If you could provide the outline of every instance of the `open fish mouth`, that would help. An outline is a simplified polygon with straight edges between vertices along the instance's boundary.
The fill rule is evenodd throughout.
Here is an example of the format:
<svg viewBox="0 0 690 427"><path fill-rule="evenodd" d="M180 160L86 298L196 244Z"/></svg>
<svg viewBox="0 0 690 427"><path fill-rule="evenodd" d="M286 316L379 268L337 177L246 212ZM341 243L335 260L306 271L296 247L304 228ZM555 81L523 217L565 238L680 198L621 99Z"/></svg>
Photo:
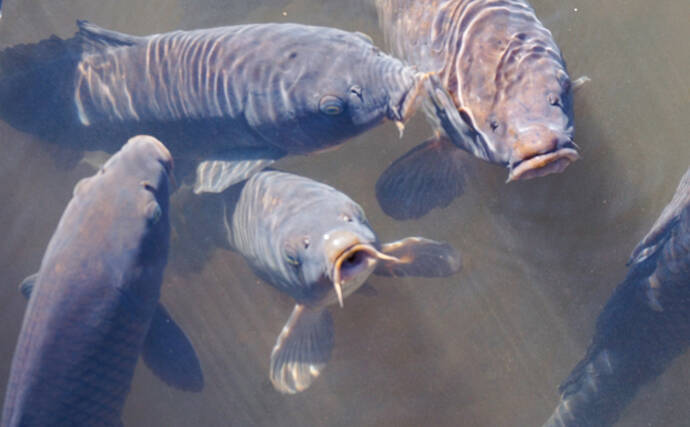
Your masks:
<svg viewBox="0 0 690 427"><path fill-rule="evenodd" d="M575 148L565 147L551 152L534 156L516 163L511 166L507 182L530 179L544 176L555 173L559 173L566 169L570 164L581 158L578 152Z"/></svg>
<svg viewBox="0 0 690 427"><path fill-rule="evenodd" d="M335 295L331 294L328 298L327 304L338 302L341 307L343 307L343 300L363 285L366 280L371 274L375 268L379 260L397 261L397 258L387 255L379 251L370 244L360 243L351 246L340 253L337 257L334 264L332 276Z"/></svg>

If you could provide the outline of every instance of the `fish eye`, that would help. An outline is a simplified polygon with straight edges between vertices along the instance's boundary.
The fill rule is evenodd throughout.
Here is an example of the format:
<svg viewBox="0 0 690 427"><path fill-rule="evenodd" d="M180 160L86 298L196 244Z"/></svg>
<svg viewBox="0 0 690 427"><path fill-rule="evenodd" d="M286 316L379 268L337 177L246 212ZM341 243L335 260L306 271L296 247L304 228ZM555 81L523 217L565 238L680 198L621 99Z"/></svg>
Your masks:
<svg viewBox="0 0 690 427"><path fill-rule="evenodd" d="M500 126L499 122L495 119L491 119L490 122L490 126L492 131L496 131L499 127Z"/></svg>
<svg viewBox="0 0 690 427"><path fill-rule="evenodd" d="M343 214L342 217L342 219L346 222L353 222L353 217L347 214Z"/></svg>
<svg viewBox="0 0 690 427"><path fill-rule="evenodd" d="M343 112L344 108L344 102L339 98L335 96L330 95L326 95L321 98L319 107L321 111L325 114L330 115L337 115Z"/></svg>
<svg viewBox="0 0 690 427"><path fill-rule="evenodd" d="M310 242L309 238L305 238L304 237L303 242L304 249L308 249L310 246Z"/></svg>
<svg viewBox="0 0 690 427"><path fill-rule="evenodd" d="M301 262L299 258L295 255L291 253L287 252L285 254L285 258L288 263L294 267L297 268L301 265Z"/></svg>
<svg viewBox="0 0 690 427"><path fill-rule="evenodd" d="M554 94L549 94L547 98L548 101L550 105L555 106L559 105L560 104L560 100L558 96Z"/></svg>

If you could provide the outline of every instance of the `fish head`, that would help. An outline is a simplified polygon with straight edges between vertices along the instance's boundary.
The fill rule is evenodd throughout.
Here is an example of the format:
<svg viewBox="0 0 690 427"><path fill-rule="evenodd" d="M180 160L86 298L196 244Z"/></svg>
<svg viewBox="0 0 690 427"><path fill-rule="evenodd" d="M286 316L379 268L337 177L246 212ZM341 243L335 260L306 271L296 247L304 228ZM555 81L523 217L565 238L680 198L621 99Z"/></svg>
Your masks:
<svg viewBox="0 0 690 427"><path fill-rule="evenodd" d="M361 208L341 193L337 193L343 197L330 203L321 203L318 208L312 211L319 214L312 216L306 221L300 220L301 226L290 226L290 232L283 240L283 254L285 266L301 286L300 303L319 308L338 303L342 306L343 299L361 287L377 265L379 259L388 257L377 249L377 241L376 236L370 227Z"/></svg>
<svg viewBox="0 0 690 427"><path fill-rule="evenodd" d="M579 158L577 147L573 141L574 132L573 121L571 83L567 73L560 65L555 66L553 61L545 59L541 62L524 62L523 67L510 82L506 82L498 93L490 110L482 117L478 117L477 125L488 141L493 141L493 145L501 148L501 159L510 169L508 181L528 179L561 172L569 165Z"/></svg>
<svg viewBox="0 0 690 427"><path fill-rule="evenodd" d="M153 275L161 275L167 259L169 236L168 206L169 200L169 180L173 165L172 157L166 147L155 138L148 136L137 136L132 138L100 168L95 175L81 180L75 187L73 200L81 212L72 219L79 222L78 226L92 237L84 239L83 250L93 254L108 252L108 263L118 267L114 270L127 272L120 282L131 291L151 296L152 291L157 298L158 289L148 289L147 281L160 284L160 280L150 280Z"/></svg>
<svg viewBox="0 0 690 427"><path fill-rule="evenodd" d="M391 120L401 125L419 108L425 74L417 72L396 58L382 52L370 42L355 34L333 29L325 29L321 31L331 34L324 43L323 33L318 39L306 41L298 48L293 48L296 58L302 57L302 61L297 61L285 70L283 87L290 87L285 97L297 124L295 132L300 132L301 138L291 138L301 151L307 152L324 148L360 134L386 120Z"/></svg>

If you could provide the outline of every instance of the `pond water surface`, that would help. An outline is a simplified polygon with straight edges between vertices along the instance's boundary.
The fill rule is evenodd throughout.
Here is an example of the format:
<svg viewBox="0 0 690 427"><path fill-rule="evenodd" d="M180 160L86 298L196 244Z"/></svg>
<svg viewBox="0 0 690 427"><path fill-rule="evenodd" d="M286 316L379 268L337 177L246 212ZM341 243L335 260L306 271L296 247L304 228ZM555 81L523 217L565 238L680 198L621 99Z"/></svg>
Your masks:
<svg viewBox="0 0 690 427"><path fill-rule="evenodd" d="M162 293L163 301L193 342L204 370L206 384L202 393L186 393L169 388L139 364L124 411L125 426L253 425L408 426L431 425L499 426L537 426L546 420L560 398L556 388L585 353L597 316L616 285L625 278L627 257L669 201L690 160L690 25L690 3L685 0L532 0L533 6L563 51L572 78L587 74L592 81L574 95L576 138L583 158L561 174L505 185L507 170L470 158L467 192L445 209L437 210L418 220L397 222L381 212L373 192L377 177L389 163L429 136L430 129L421 113L412 120L401 140L392 124L379 127L328 153L284 159L276 166L335 186L361 204L382 242L417 235L450 242L463 253L463 272L447 279L370 278L375 296L354 295L346 300L344 309L333 309L336 345L330 362L319 379L305 392L291 397L275 392L268 378L269 357L277 335L292 310L293 300L258 281L239 255L225 250L204 251L202 242L174 237ZM86 19L104 27L134 35L253 22L298 22L366 32L381 47L385 46L374 8L365 0L100 0L4 1L0 33L0 48L40 40L54 34L67 38L75 32L75 19ZM37 270L47 243L78 180L94 171L87 163L65 168L60 159L73 155L0 122L0 391L3 395L26 302L16 289L22 279ZM690 418L690 354L676 358L663 375L640 391L619 422L619 426L684 426Z"/></svg>

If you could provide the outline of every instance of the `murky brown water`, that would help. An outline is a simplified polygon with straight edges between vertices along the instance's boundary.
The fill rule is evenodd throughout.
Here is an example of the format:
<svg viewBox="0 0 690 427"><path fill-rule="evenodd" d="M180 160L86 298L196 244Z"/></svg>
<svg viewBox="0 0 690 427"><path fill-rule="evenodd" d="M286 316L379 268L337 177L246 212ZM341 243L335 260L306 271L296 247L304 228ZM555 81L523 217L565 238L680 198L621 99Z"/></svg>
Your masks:
<svg viewBox="0 0 690 427"><path fill-rule="evenodd" d="M396 222L382 214L374 197L374 183L384 166L428 136L429 129L421 115L410 124L402 141L393 126L378 128L330 153L281 161L278 166L334 185L361 203L383 242L414 234L449 241L464 253L464 272L450 279L370 279L379 295L350 297L334 314L336 343L331 363L309 390L295 397L275 393L268 379L269 352L293 305L290 299L258 281L238 255L217 249L201 268L188 260L202 258L197 242L176 240L163 290L163 300L194 343L206 375L205 391L193 395L168 388L142 366L138 367L123 419L127 426L248 425L410 425L524 426L541 425L558 401L557 387L585 352L597 315L616 284L623 280L627 256L669 200L690 160L690 25L690 3L684 0L650 2L643 0L533 0L537 13L553 32L567 60L571 77L587 74L593 81L575 95L576 140L584 157L560 175L504 185L506 170L473 160L467 193L446 209L435 211L418 221ZM365 31L382 47L375 11L363 0L185 0L121 1L54 0L25 2L6 1L0 26L0 46L37 41L53 33L65 37L75 32L74 19L88 19L103 27L136 34L262 21L291 21ZM78 179L93 172L84 163L70 170L60 167L61 151L0 123L0 350L0 389L3 393L25 303L15 287L25 276L36 271L47 243ZM659 379L641 390L618 424L624 426L683 426L690 417L690 354L675 360Z"/></svg>

